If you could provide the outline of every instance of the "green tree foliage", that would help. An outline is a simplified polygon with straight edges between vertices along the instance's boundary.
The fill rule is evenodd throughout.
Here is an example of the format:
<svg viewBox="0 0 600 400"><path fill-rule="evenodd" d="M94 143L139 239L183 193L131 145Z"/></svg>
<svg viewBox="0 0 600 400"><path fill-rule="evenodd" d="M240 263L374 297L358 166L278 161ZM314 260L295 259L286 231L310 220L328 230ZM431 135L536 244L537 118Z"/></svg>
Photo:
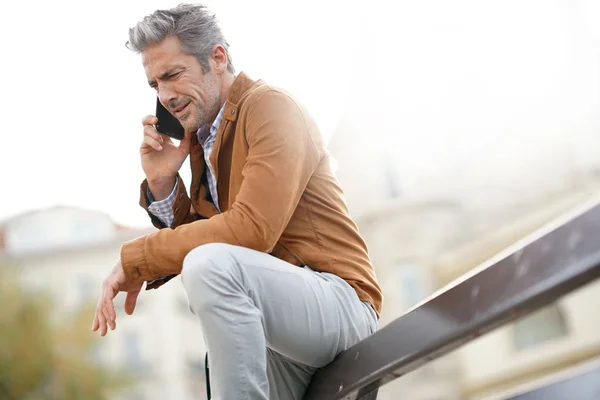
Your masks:
<svg viewBox="0 0 600 400"><path fill-rule="evenodd" d="M47 294L40 294L38 290L33 294L25 290L8 268L0 265L0 400L36 400L40 399L73 400L102 400L109 399L111 394L133 383L131 378L122 371L108 368L95 361L92 356L92 350L98 338L90 332L90 323L94 305L87 305L66 317L60 313L57 319L53 299Z"/></svg>

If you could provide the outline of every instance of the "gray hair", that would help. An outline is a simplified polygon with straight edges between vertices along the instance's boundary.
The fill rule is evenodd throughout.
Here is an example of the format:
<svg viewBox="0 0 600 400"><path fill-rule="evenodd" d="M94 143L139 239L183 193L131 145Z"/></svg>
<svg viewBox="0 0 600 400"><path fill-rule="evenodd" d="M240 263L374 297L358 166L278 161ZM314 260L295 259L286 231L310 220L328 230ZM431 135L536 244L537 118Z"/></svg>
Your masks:
<svg viewBox="0 0 600 400"><path fill-rule="evenodd" d="M228 61L227 69L234 74L234 69L229 51L229 46L222 33L215 15L210 12L206 6L199 4L181 4L169 10L158 10L147 16L134 27L129 30L129 40L126 44L127 48L136 52L141 53L149 46L160 42L167 37L173 35L179 38L182 47L182 51L195 57L203 68L204 72L210 71L210 66L208 62L213 47L218 44L223 45Z"/></svg>

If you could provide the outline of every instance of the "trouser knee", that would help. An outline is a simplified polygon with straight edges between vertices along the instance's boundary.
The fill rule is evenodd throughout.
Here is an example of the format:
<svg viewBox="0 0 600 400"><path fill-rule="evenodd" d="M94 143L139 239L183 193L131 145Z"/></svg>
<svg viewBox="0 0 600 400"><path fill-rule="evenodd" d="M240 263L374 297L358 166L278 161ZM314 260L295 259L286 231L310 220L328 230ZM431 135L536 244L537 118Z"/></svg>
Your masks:
<svg viewBox="0 0 600 400"><path fill-rule="evenodd" d="M213 305L221 301L223 296L236 288L235 282L239 280L239 266L233 253L234 246L221 243L212 243L199 246L188 253L184 259L181 275L182 282L190 302L190 308L196 313L202 308Z"/></svg>

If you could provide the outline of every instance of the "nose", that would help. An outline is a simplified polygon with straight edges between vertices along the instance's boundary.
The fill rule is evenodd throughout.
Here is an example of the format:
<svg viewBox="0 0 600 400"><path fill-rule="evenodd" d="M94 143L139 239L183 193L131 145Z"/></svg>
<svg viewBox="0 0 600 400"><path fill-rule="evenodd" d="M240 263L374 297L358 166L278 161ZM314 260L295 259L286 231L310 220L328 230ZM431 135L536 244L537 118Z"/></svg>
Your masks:
<svg viewBox="0 0 600 400"><path fill-rule="evenodd" d="M177 97L175 92L172 90L166 85L161 85L159 86L158 95L159 99L165 108L168 108L168 104Z"/></svg>

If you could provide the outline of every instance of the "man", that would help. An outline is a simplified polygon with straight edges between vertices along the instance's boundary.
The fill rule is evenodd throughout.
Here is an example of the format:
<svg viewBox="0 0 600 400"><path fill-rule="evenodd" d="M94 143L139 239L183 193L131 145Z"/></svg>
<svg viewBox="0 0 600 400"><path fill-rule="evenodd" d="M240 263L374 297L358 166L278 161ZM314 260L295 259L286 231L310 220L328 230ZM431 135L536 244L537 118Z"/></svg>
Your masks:
<svg viewBox="0 0 600 400"><path fill-rule="evenodd" d="M92 328L103 336L116 326L113 299L119 291L127 292L125 310L131 315L144 281L148 281L147 289L157 287L180 273L191 310L201 322L210 362L213 399L301 399L315 371L331 362L337 354L375 332L383 298L367 253L366 246L349 215L341 190L331 170L329 153L313 119L296 101L282 91L241 73L235 74L228 48L214 16L202 5L181 5L173 9L156 11L130 30L128 48L140 53L150 86L156 89L160 101L181 123L187 132L178 146L154 129L157 120L153 115L143 119L143 138L139 153L146 178L142 184L140 204L147 212L158 231L123 244L120 260L104 282ZM189 196L178 172L189 154L192 174Z"/></svg>

